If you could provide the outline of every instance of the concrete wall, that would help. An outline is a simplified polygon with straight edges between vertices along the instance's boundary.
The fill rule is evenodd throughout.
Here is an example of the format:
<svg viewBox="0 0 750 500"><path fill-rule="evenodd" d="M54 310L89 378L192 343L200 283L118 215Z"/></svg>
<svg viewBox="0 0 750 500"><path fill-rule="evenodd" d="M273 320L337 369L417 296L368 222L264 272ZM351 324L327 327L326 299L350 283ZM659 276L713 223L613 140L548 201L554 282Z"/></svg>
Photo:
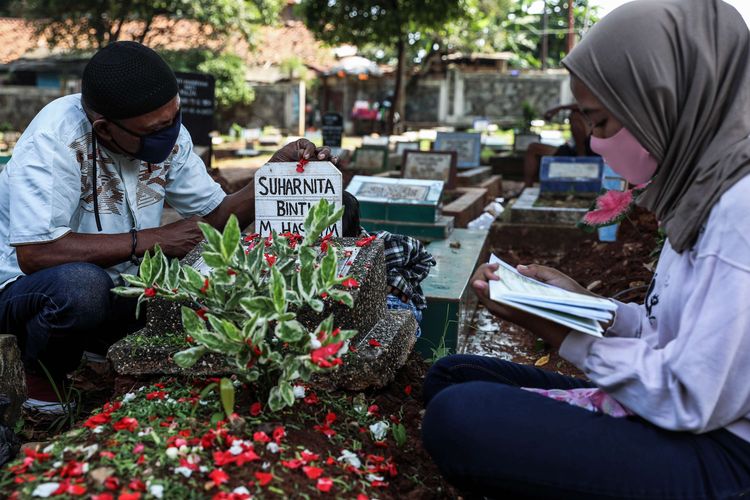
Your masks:
<svg viewBox="0 0 750 500"><path fill-rule="evenodd" d="M15 130L24 130L37 113L47 104L62 95L59 89L49 89L26 86L0 86L0 126L4 126L8 124Z"/></svg>

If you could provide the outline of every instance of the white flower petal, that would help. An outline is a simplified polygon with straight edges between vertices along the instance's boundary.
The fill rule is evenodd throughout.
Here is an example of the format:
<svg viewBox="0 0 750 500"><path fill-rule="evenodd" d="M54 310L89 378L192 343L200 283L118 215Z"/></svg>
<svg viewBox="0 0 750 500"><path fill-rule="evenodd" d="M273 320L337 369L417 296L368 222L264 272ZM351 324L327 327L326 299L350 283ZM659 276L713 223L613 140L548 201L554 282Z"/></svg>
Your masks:
<svg viewBox="0 0 750 500"><path fill-rule="evenodd" d="M149 490L150 494L154 496L155 498L159 499L163 498L164 488L164 486L159 484L160 485L154 485L150 486Z"/></svg>
<svg viewBox="0 0 750 500"><path fill-rule="evenodd" d="M248 495L250 494L249 490L245 487L243 486L239 486L232 491L233 494L240 495Z"/></svg>
<svg viewBox="0 0 750 500"><path fill-rule="evenodd" d="M126 394L125 395L122 400L122 403L127 403L135 399L136 398L136 394L131 392ZM138 390L143 390L143 387L142 387Z"/></svg>
<svg viewBox="0 0 750 500"><path fill-rule="evenodd" d="M182 474L184 477L189 478L192 474L193 471L189 468L182 466L181 466L174 469L174 473L178 474Z"/></svg>
<svg viewBox="0 0 750 500"><path fill-rule="evenodd" d="M389 426L388 422L384 421L380 421L368 426L373 436L376 441L382 441L385 437L390 426Z"/></svg>
<svg viewBox="0 0 750 500"><path fill-rule="evenodd" d="M48 498L59 486L59 483L55 482L51 482L45 483L40 484L36 487L32 493L33 498L34 497Z"/></svg>
<svg viewBox="0 0 750 500"><path fill-rule="evenodd" d="M305 393L306 393L305 387L300 385L297 385L293 387L293 391L295 398L300 399L305 397Z"/></svg>
<svg viewBox="0 0 750 500"><path fill-rule="evenodd" d="M272 453L278 453L280 449L277 443L273 442L268 442L266 448L267 450Z"/></svg>

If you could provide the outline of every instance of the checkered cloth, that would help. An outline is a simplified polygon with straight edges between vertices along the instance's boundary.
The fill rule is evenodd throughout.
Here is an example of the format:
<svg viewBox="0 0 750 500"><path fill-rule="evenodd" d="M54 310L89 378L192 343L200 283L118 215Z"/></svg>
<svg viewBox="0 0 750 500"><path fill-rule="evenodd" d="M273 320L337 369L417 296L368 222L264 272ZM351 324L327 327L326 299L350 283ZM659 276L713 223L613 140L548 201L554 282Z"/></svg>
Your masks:
<svg viewBox="0 0 750 500"><path fill-rule="evenodd" d="M410 300L418 311L427 308L426 300L421 287L421 282L428 276L431 267L437 265L434 257L426 251L424 245L418 240L409 236L394 234L384 231L373 233L384 242L388 284Z"/></svg>

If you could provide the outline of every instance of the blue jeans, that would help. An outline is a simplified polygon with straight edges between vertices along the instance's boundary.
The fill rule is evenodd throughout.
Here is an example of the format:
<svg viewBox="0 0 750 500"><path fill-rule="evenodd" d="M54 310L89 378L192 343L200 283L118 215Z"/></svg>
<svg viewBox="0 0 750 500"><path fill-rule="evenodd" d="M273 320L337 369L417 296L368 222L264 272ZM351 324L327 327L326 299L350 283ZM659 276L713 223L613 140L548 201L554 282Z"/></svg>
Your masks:
<svg viewBox="0 0 750 500"><path fill-rule="evenodd" d="M428 371L423 390L427 409L423 423L423 439L425 447L447 479L458 488L470 494L496 498L600 499L605 498L651 499L664 498L733 498L750 492L750 444L723 429L701 434L663 430L638 417L616 418L579 408L519 388L526 387L567 389L592 386L588 382L530 367L483 356L453 355L440 360Z"/></svg>
<svg viewBox="0 0 750 500"><path fill-rule="evenodd" d="M0 291L0 331L13 334L17 336L27 370L40 374L38 362L42 362L55 378L60 378L78 366L84 349L104 354L110 344L144 322L135 319L135 300L118 297L111 293L114 283L105 270L98 266L86 263L70 263L42 270L20 278Z"/></svg>
<svg viewBox="0 0 750 500"><path fill-rule="evenodd" d="M416 336L419 337L421 336L421 329L420 325L422 318L422 311L416 308L411 301L405 303L400 299L394 295L388 294L386 298L387 299L386 304L388 309L407 310L411 311L416 319L417 325Z"/></svg>

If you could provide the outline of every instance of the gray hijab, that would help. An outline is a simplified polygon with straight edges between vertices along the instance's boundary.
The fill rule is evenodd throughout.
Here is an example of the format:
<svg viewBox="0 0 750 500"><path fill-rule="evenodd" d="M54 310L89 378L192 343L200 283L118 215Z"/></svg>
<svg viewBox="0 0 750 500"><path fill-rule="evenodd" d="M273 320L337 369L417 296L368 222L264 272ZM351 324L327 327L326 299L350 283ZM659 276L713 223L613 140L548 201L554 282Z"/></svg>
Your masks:
<svg viewBox="0 0 750 500"><path fill-rule="evenodd" d="M576 48L563 60L563 64L589 88L609 111L631 132L660 164L650 186L637 202L657 215L673 248L680 253L692 247L713 206L726 191L750 172L750 33L741 16L734 8L720 0L637 0L618 8L598 22Z"/></svg>

